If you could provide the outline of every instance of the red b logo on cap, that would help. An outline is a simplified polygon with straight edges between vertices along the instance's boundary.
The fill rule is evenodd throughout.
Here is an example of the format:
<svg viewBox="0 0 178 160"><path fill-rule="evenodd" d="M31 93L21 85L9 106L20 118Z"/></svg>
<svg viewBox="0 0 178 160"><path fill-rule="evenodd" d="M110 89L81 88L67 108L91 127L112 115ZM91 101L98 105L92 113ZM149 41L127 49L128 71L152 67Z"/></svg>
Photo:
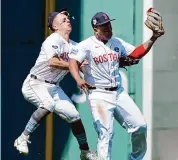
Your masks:
<svg viewBox="0 0 178 160"><path fill-rule="evenodd" d="M108 16L105 14L103 14L103 17L106 19L108 19Z"/></svg>

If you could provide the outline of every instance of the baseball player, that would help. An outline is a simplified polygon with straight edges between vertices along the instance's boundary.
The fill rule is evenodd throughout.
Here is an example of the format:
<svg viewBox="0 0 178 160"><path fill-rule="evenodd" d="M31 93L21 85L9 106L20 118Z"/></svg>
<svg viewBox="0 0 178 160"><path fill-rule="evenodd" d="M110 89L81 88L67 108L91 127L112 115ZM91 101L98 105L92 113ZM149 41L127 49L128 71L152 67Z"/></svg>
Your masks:
<svg viewBox="0 0 178 160"><path fill-rule="evenodd" d="M69 71L69 65L68 61L72 46L76 46L76 43L68 38L72 30L72 27L69 18L69 14L66 9L63 9L59 12L54 12L49 14L48 21L48 26L53 32L50 36L46 38L42 45L40 53L37 59L35 64L31 70L29 74L25 80L22 87L22 92L26 100L31 103L37 107L36 111L33 113L24 130L22 134L15 140L14 145L19 152L28 155L29 151L27 143L29 143L29 138L31 134L39 125L42 119L46 117L49 114L54 111L58 115L69 123L71 123L72 133L76 138L78 142L81 153L80 158L83 160L97 160L96 153L89 150L89 146L88 145L84 127L80 118L79 112L76 109L72 102L64 92L58 84Z"/></svg>
<svg viewBox="0 0 178 160"><path fill-rule="evenodd" d="M111 160L112 141L113 135L113 122L115 118L119 124L131 134L132 147L132 151L129 155L129 160L141 160L144 156L146 152L146 143L147 125L141 112L130 96L124 90L122 86L122 82L121 77L119 73L119 63L121 57L128 57L132 59L139 59L146 55L158 37L164 34L164 31L154 32L151 38L146 42L137 47L135 47L121 39L116 37L112 37L112 30L111 21L116 19L110 19L108 15L102 12L98 12L92 17L91 24L93 28L94 35L83 41L78 45L77 49L73 50L70 57L71 59L69 63L69 69L77 83L79 87L85 91L88 95L87 97L92 116L93 116L94 125L97 133L98 133L98 144L97 148L99 160ZM78 71L78 66L85 58L88 62L88 65L84 67L84 80L80 78Z"/></svg>

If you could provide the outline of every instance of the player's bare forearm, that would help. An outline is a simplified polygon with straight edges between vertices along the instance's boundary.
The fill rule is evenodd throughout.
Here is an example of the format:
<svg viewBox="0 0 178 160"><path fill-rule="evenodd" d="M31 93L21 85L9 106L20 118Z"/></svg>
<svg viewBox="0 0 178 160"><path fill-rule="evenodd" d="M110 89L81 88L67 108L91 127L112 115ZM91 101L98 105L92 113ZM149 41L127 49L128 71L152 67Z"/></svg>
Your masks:
<svg viewBox="0 0 178 160"><path fill-rule="evenodd" d="M77 61L75 59L71 58L69 64L69 69L73 77L76 81L79 81L81 79L79 73L79 67Z"/></svg>
<svg viewBox="0 0 178 160"><path fill-rule="evenodd" d="M156 39L153 35L150 39L143 44L137 47L129 56L130 58L135 59L140 59L146 55L150 50L157 38Z"/></svg>
<svg viewBox="0 0 178 160"><path fill-rule="evenodd" d="M65 70L69 70L69 63L57 57L52 57L49 61L48 63L50 67L52 67L58 69Z"/></svg>
<svg viewBox="0 0 178 160"><path fill-rule="evenodd" d="M84 94L88 94L89 92L89 86L91 89L92 85L91 85L86 81L80 77L79 70L79 66L78 62L74 59L71 58L69 64L69 69L73 77L76 81L78 86L80 86L78 87L86 93Z"/></svg>

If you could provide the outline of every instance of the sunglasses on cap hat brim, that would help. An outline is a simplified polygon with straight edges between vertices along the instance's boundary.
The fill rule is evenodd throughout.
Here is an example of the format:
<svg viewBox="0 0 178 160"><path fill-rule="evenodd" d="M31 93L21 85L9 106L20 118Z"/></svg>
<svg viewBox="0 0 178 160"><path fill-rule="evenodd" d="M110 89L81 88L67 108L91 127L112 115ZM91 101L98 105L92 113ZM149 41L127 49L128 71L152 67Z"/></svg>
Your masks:
<svg viewBox="0 0 178 160"><path fill-rule="evenodd" d="M69 13L67 8L63 8L59 10L59 13L62 14L66 15L69 19L75 20L75 17Z"/></svg>
<svg viewBox="0 0 178 160"><path fill-rule="evenodd" d="M65 8L63 8L59 10L59 13L62 14L67 15L65 16L70 17L70 15L67 9Z"/></svg>
<svg viewBox="0 0 178 160"><path fill-rule="evenodd" d="M59 12L59 14L63 14L67 16L68 17L70 17L70 15L68 11L61 11L63 12Z"/></svg>

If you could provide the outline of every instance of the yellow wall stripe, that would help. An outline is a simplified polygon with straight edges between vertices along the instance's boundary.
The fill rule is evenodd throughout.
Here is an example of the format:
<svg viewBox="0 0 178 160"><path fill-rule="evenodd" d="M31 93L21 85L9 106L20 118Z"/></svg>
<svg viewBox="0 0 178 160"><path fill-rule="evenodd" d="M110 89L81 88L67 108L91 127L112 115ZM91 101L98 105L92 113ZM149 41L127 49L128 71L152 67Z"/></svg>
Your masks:
<svg viewBox="0 0 178 160"><path fill-rule="evenodd" d="M45 148L45 160L52 160L53 156L53 113L51 113L51 114L47 116L46 123L46 139L45 143L46 141ZM55 0L46 0L45 3L45 38L51 34L51 32L48 28L47 26L48 18L49 13L55 11Z"/></svg>

